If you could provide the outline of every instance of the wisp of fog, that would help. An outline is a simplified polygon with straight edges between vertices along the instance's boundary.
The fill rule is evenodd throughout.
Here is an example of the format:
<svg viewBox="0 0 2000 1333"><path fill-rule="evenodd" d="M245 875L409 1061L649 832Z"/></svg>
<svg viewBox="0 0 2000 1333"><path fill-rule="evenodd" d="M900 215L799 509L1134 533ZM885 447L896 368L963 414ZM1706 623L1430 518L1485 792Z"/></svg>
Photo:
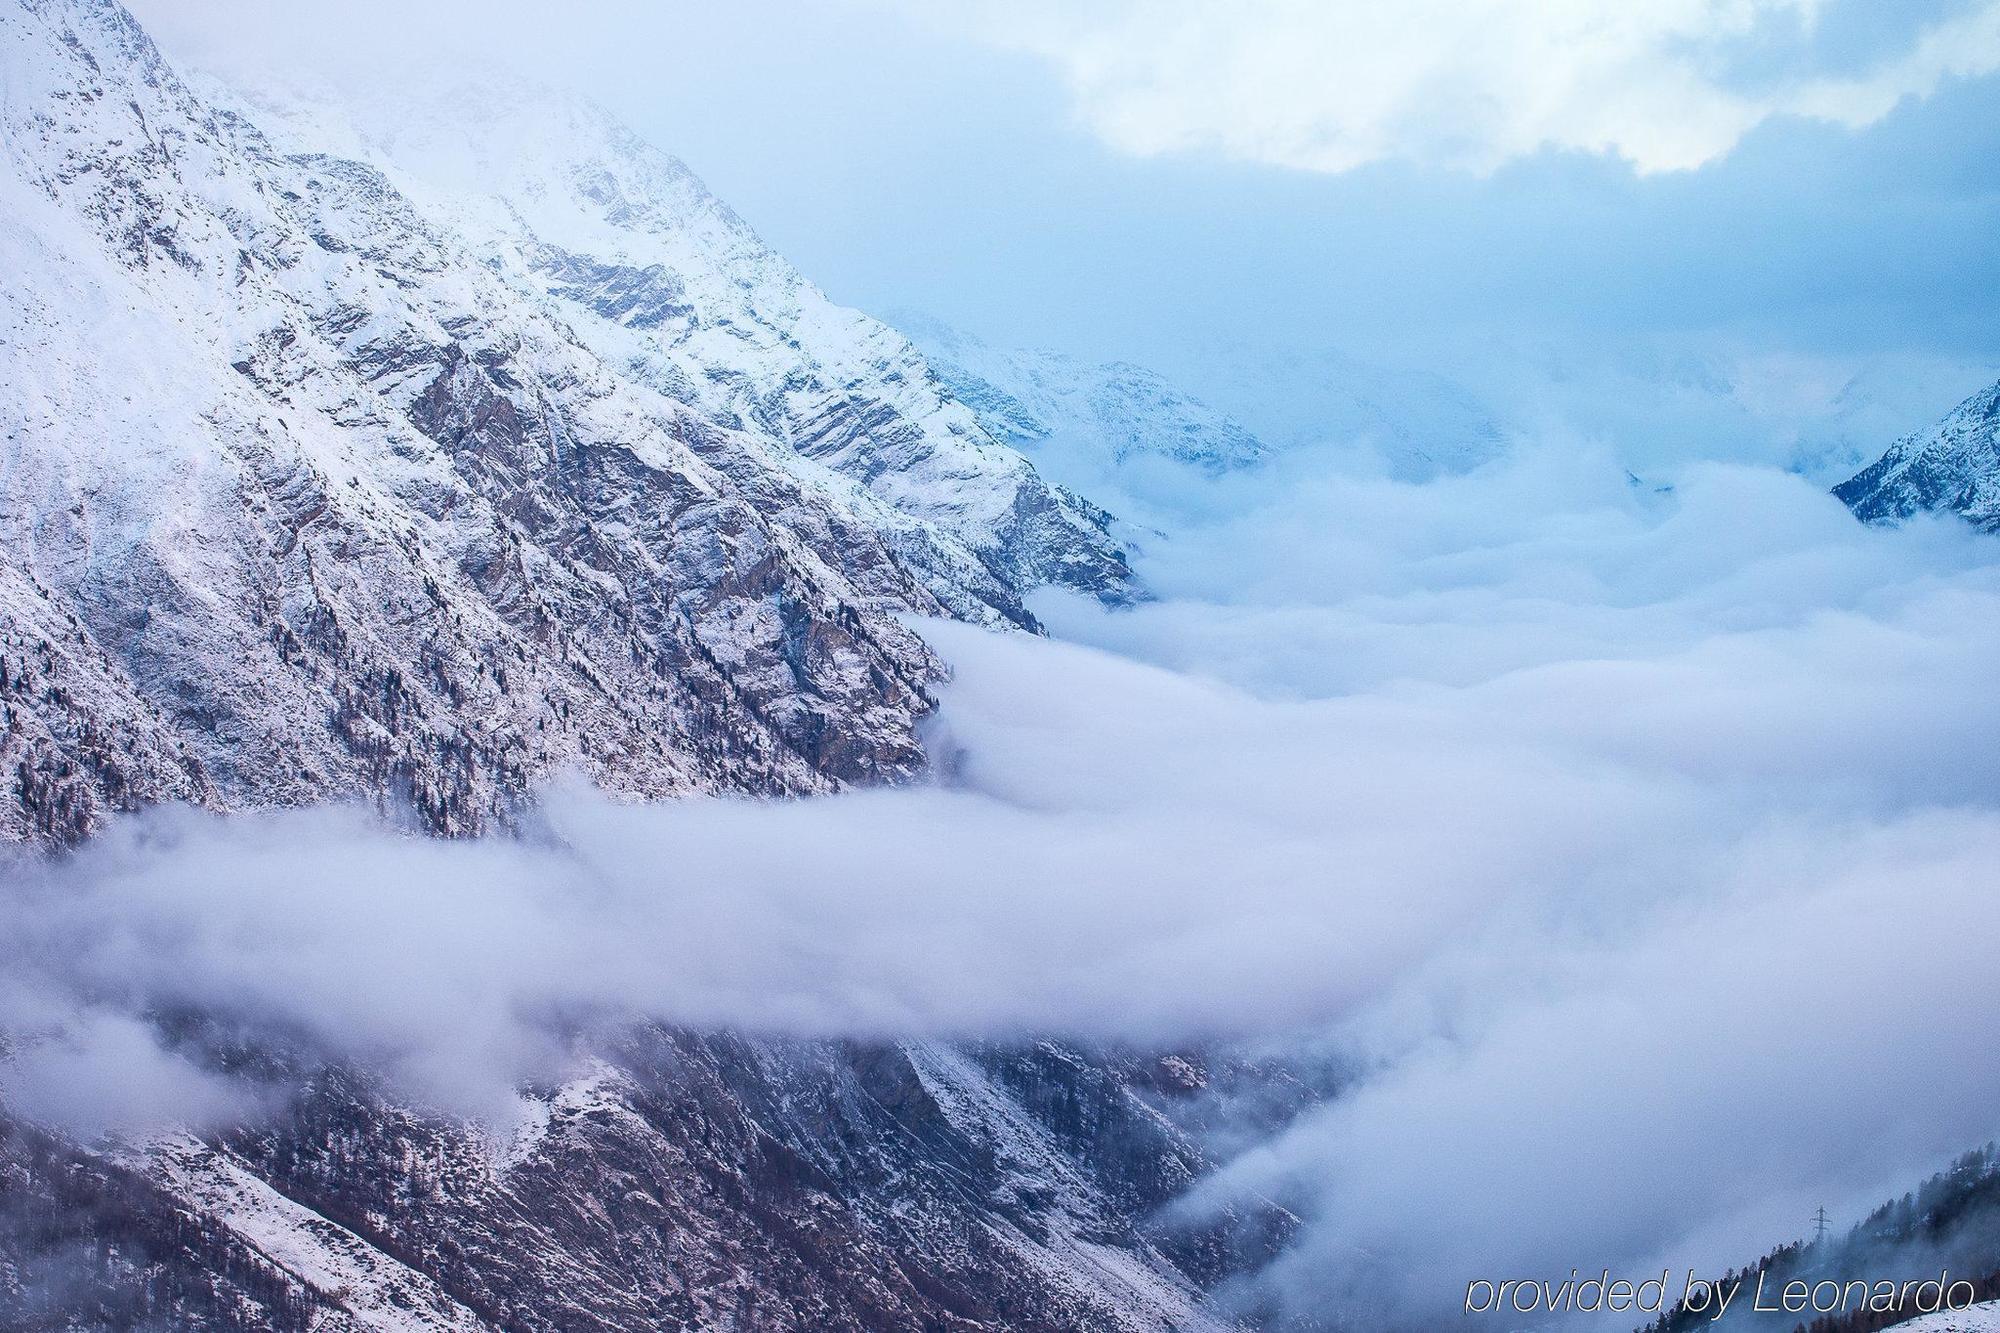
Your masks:
<svg viewBox="0 0 2000 1333"><path fill-rule="evenodd" d="M1728 1265L1793 1236L1812 1205L1863 1204L1994 1133L2000 1074L1980 1053L2000 1020L1987 954L2000 932L2000 691L2000 545L1953 521L1866 529L1820 489L1780 472L1710 462L1637 483L1607 453L1573 445L1526 448L1473 474L1412 486L1346 471L1308 453L1146 517L1142 570L1159 599L1122 611L1045 597L1050 640L924 624L955 672L928 740L939 776L925 785L790 803L713 799L634 807L574 787L546 792L541 823L526 837L451 844L404 835L353 809L216 817L180 809L132 819L69 856L11 867L0 988L10 1102L93 1133L254 1112L240 1091L162 1046L146 1017L181 1008L254 1016L382 1070L415 1098L468 1117L502 1117L520 1080L560 1075L578 1029L648 1018L699 1027L867 1037L1048 1035L1127 1042L1242 1041L1336 1053L1356 1073L1346 1091L1204 1181L1189 1209L1252 1191L1287 1202L1306 1222L1294 1246L1258 1281L1307 1309L1351 1286L1418 1312L1455 1308L1468 1276L1566 1274L1573 1266Z"/></svg>

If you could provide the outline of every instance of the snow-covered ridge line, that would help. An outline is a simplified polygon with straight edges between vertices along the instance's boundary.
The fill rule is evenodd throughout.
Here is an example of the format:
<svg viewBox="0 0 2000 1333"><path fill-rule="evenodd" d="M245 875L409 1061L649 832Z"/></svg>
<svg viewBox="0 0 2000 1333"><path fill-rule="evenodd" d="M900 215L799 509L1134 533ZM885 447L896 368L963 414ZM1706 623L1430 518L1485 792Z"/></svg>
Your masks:
<svg viewBox="0 0 2000 1333"><path fill-rule="evenodd" d="M554 299L561 314L604 360L716 421L780 444L773 457L816 488L835 478L969 551L1016 590L1051 581L1118 600L1132 577L1094 507L1046 483L1020 454L1001 443L941 381L912 342L879 320L835 304L676 159L645 142L591 102L547 88L444 85L424 91L345 100L265 88L234 94L291 150L355 153L380 169L528 300ZM946 589L969 577L961 567L938 571ZM920 569L942 557L919 550L910 554Z"/></svg>

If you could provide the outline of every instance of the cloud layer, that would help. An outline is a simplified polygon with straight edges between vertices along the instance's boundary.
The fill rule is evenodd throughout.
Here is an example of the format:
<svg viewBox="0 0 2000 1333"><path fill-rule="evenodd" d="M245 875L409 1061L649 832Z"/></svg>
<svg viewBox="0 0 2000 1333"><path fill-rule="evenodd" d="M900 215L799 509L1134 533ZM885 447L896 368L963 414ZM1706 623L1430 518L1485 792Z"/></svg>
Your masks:
<svg viewBox="0 0 2000 1333"><path fill-rule="evenodd" d="M1857 71L1819 72L1810 61L1828 0L1548 0L1527 6L1506 0L1418 0L1393 6L1308 0L1168 0L1107 5L970 4L951 11L989 41L1042 56L1063 72L1083 122L1113 146L1139 155L1196 150L1306 171L1341 172L1381 160L1406 159L1482 172L1549 148L1615 155L1644 173L1696 168L1730 151L1750 130L1775 115L1800 115L1856 127L1876 122L1905 97L1929 95L1945 77L1984 74L2000 66L2000 6L1984 4L1939 19L1909 36L1904 46Z"/></svg>

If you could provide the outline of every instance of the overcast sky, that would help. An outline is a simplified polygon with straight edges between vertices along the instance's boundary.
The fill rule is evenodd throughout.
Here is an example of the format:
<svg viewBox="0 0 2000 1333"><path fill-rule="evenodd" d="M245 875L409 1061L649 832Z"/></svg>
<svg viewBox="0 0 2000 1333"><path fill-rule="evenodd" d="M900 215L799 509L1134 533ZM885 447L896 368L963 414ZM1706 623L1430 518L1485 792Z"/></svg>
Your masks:
<svg viewBox="0 0 2000 1333"><path fill-rule="evenodd" d="M366 0L308 12L244 0L134 0L172 54L193 61L336 69L392 62L410 78L503 61L591 93L683 158L835 297L873 310L922 309L993 338L1169 362L1186 346L1217 341L1326 344L1388 359L1441 357L1497 334L1583 341L1703 332L1753 347L1864 357L1894 351L1986 361L2000 345L2000 202L1991 168L2000 151L2000 6L1993 0L1547 0L1431 0L1389 7L1301 0L1119 0L1093 5L740 0L727 5L609 0L574 5Z"/></svg>

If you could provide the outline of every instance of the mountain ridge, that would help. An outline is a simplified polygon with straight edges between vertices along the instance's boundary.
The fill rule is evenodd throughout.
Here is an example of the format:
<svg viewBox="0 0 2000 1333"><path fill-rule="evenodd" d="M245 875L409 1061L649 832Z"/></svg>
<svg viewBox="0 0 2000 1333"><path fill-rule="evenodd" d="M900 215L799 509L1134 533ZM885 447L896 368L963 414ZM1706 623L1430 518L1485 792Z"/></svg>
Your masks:
<svg viewBox="0 0 2000 1333"><path fill-rule="evenodd" d="M915 733L943 667L898 616L915 613L1034 628L1019 595L1046 580L1122 600L1134 584L1103 517L1043 484L1026 461L986 438L917 363L801 368L785 333L709 318L700 337L756 346L735 380L665 338L614 361L600 344L624 328L567 292L518 235L487 254L370 162L276 145L237 108L212 106L179 77L126 12L100 0L22 0L0 11L0 55L8 80L0 240L14 272L0 303L5 558L0 558L0 759L16 790L0 813L0 837L75 840L116 810L167 799L227 808L366 796L435 832L470 833L511 820L536 780L574 768L614 792L651 797L720 790L791 794L914 777L926 763ZM673 183L817 319L854 325L660 154L629 168ZM674 285L662 262L648 279L649 301ZM696 391L662 392L677 371Z"/></svg>

